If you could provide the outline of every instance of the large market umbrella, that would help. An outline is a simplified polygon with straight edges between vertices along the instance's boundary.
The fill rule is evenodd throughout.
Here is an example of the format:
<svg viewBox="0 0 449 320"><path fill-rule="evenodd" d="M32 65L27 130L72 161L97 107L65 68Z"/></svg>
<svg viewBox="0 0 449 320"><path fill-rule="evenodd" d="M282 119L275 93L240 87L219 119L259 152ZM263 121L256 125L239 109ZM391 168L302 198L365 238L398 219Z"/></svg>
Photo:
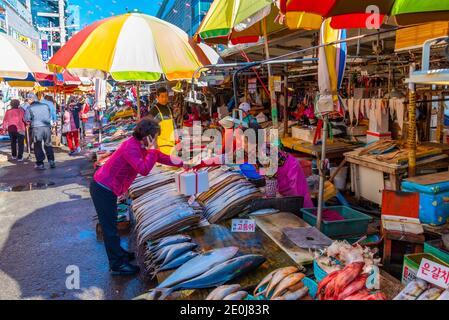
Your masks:
<svg viewBox="0 0 449 320"><path fill-rule="evenodd" d="M212 4L204 19L196 33L195 38L198 40L202 40L207 43L233 44L257 42L264 34L264 19L266 23L266 33L269 34L286 28L275 21L280 11L273 5L272 0L215 0Z"/></svg>
<svg viewBox="0 0 449 320"><path fill-rule="evenodd" d="M395 16L396 22L400 25L408 25L440 21L449 21L449 0L395 0L394 5L391 11L391 16Z"/></svg>
<svg viewBox="0 0 449 320"><path fill-rule="evenodd" d="M342 40L346 39L346 29L335 29L331 27L331 19L328 19L323 22L320 32L320 41L318 69L318 76L319 92L320 96L317 104L316 111L323 122L322 146L320 168L319 196L318 203L317 224L317 228L321 229L322 216L324 201L324 190L326 177L324 173L325 171L326 146L328 131L328 124L327 113L334 111L336 105L338 105L338 90L340 89L343 79L346 65L347 51L347 44Z"/></svg>
<svg viewBox="0 0 449 320"><path fill-rule="evenodd" d="M49 62L49 67L53 69L65 68L73 74L86 77L106 79L110 75L115 81L159 81L163 74L169 80L190 79L195 70L204 65L189 42L188 35L176 26L152 16L136 13L129 13L98 21L80 31L65 44L53 57Z"/></svg>
<svg viewBox="0 0 449 320"><path fill-rule="evenodd" d="M279 14L278 8L274 5L272 0L215 0L212 4L195 35L197 41L203 41L207 43L237 44L242 43L250 43L257 42L263 36L265 43L265 50L266 58L269 59L268 38L271 33L285 29L285 27L276 21ZM278 126L278 119L276 97L274 90L270 85L270 90L272 113L272 118L274 127ZM270 80L271 78L271 66L268 64L268 74Z"/></svg>
<svg viewBox="0 0 449 320"><path fill-rule="evenodd" d="M322 21L327 18L332 17L330 24L331 27L336 29L353 28L364 28L374 20L381 23L392 7L395 0L360 0L356 1L340 0L279 0L280 11L285 15L285 24L292 29L301 28L304 19ZM367 10L372 8L376 11Z"/></svg>
<svg viewBox="0 0 449 320"><path fill-rule="evenodd" d="M39 57L23 44L14 39L9 36L0 33L0 77L7 77L19 79L26 79L33 73L48 73L45 62L42 61Z"/></svg>

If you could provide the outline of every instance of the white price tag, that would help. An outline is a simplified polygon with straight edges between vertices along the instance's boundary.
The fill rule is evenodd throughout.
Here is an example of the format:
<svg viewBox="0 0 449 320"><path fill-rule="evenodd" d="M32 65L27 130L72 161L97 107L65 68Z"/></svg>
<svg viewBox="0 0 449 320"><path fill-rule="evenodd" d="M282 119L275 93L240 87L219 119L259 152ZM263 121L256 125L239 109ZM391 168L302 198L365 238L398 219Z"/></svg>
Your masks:
<svg viewBox="0 0 449 320"><path fill-rule="evenodd" d="M447 289L449 288L449 267L447 267L427 259L423 258L421 262L420 267L418 271L417 277L435 285L442 288Z"/></svg>
<svg viewBox="0 0 449 320"><path fill-rule="evenodd" d="M255 224L255 220L251 219L233 219L232 221L232 225L231 232L245 232L243 233L255 232L256 225Z"/></svg>

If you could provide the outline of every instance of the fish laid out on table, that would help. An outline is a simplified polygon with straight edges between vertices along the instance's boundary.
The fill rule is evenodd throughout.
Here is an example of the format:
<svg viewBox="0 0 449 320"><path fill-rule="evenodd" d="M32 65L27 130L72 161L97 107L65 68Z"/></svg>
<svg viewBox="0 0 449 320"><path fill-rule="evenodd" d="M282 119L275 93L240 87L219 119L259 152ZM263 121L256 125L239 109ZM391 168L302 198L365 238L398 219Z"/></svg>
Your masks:
<svg viewBox="0 0 449 320"><path fill-rule="evenodd" d="M153 242L149 241L144 255L145 260L144 262L147 272L150 272L153 278L160 272L177 268L198 255L199 253L195 251L197 244L193 243L191 237L184 235L175 235L159 239Z"/></svg>
<svg viewBox="0 0 449 320"><path fill-rule="evenodd" d="M257 286L254 291L254 296L257 297L261 296L271 300L300 300L308 297L309 289L304 285L303 280L306 276L299 271L298 267L292 266L286 267L277 269L268 274Z"/></svg>
<svg viewBox="0 0 449 320"><path fill-rule="evenodd" d="M200 254L188 261L180 267L167 278L156 288L136 298L138 300L142 300L165 299L171 296L173 292L179 290L194 289L213 288L224 284L232 280L257 268L266 261L263 256L251 254L235 257L239 250L237 247L226 247L224 248L216 249Z"/></svg>

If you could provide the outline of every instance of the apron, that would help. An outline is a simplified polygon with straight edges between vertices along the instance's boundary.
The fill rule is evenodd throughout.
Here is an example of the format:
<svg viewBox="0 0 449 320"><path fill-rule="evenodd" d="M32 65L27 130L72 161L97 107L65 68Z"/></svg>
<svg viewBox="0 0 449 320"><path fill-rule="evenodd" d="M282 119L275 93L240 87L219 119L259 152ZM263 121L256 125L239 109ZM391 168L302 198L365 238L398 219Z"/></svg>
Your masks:
<svg viewBox="0 0 449 320"><path fill-rule="evenodd" d="M161 131L159 136L157 140L158 148L162 153L167 155L171 155L173 150L175 146L175 137L173 116L171 111L169 108L170 115L170 119L165 120L163 115L159 108L158 108L157 105L155 106L159 112L161 120L159 124Z"/></svg>

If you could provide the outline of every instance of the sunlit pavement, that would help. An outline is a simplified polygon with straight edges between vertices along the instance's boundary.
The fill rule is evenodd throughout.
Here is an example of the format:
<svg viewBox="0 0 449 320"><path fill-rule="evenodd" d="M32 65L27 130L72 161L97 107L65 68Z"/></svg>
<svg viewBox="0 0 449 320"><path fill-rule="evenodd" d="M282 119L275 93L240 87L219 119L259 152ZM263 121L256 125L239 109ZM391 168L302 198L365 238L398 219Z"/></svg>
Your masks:
<svg viewBox="0 0 449 320"><path fill-rule="evenodd" d="M0 299L130 299L144 292L144 283L137 278L129 277L116 278L109 275L109 268L103 244L96 240L95 227L95 211L91 201L88 188L89 180L81 174L92 168L92 164L84 156L70 157L65 150L55 149L57 169L50 169L47 162L45 171L36 171L32 160L21 163L0 162ZM9 154L9 144L1 143L0 148L0 155ZM79 290L74 276L79 268ZM7 191L12 188L29 191ZM30 183L34 185L38 189L30 190Z"/></svg>

